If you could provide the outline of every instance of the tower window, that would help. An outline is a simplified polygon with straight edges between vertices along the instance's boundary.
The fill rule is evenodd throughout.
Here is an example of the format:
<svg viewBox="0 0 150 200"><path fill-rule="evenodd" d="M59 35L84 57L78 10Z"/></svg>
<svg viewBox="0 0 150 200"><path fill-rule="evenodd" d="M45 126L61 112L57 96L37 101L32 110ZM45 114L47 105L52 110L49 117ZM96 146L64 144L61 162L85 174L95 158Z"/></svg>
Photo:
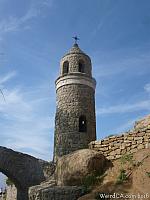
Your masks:
<svg viewBox="0 0 150 200"><path fill-rule="evenodd" d="M69 71L69 63L70 62L66 61L63 63L63 74L67 74Z"/></svg>
<svg viewBox="0 0 150 200"><path fill-rule="evenodd" d="M79 117L79 132L86 132L87 130L87 126L86 117L83 115Z"/></svg>
<svg viewBox="0 0 150 200"><path fill-rule="evenodd" d="M78 71L82 73L84 73L84 62L83 61L79 61L79 67Z"/></svg>

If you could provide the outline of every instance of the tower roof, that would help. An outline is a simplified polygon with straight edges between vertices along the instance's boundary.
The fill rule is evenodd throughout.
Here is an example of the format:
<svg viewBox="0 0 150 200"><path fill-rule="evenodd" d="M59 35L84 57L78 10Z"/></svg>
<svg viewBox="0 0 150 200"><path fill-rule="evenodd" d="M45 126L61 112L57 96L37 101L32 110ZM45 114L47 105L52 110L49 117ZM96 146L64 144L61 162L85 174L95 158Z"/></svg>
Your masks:
<svg viewBox="0 0 150 200"><path fill-rule="evenodd" d="M88 57L89 59L89 56L80 49L77 43L75 43L72 47L63 57L64 57L71 54L82 54Z"/></svg>

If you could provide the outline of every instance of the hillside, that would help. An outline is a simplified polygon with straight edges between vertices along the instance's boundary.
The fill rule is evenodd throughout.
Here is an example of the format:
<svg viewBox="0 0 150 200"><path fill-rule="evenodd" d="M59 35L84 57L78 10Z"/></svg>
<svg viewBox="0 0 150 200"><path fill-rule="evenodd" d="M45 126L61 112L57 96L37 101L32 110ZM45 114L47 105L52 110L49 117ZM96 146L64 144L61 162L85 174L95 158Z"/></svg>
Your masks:
<svg viewBox="0 0 150 200"><path fill-rule="evenodd" d="M120 159L111 162L110 160L109 164L108 169L106 169L105 173L99 177L97 177L96 183L92 186L91 190L92 189L90 193L86 195L79 198L79 200L86 200L105 199L109 199L108 197L106 198L100 198L100 194L112 194L116 193L118 196L122 194L127 196L123 198L120 197L119 199L140 199L140 200L145 199L150 200L150 149L144 149L132 154L122 156ZM117 199L119 198L111 198L113 199Z"/></svg>

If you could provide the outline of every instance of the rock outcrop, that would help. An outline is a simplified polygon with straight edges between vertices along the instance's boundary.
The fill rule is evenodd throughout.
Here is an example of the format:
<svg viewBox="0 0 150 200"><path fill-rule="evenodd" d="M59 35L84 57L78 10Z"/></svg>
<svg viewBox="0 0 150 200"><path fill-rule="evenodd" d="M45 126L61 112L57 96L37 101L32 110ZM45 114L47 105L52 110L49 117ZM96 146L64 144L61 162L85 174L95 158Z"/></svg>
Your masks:
<svg viewBox="0 0 150 200"><path fill-rule="evenodd" d="M129 157L124 158L124 164L122 164L122 159L113 160L112 163L112 167L106 170L104 178L101 181L94 185L90 193L82 196L77 200L88 200L105 199L109 199L109 197L109 195L113 195L113 198L110 198L110 199L118 199L122 200L127 199L141 200L143 199L150 200L150 148L148 149L137 150L139 151L135 153L134 152L133 156L128 159ZM120 174L123 169L124 171L126 176L122 180ZM107 198L102 198L102 194L107 196ZM115 198L114 196L115 193L118 196ZM118 182L118 178L120 178L120 182Z"/></svg>
<svg viewBox="0 0 150 200"><path fill-rule="evenodd" d="M57 184L58 185L64 186L65 185L81 185L84 178L88 175L93 173L102 173L105 163L106 160L104 156L98 152L88 149L82 149L84 150L79 150L64 156L58 159L55 175L56 176Z"/></svg>

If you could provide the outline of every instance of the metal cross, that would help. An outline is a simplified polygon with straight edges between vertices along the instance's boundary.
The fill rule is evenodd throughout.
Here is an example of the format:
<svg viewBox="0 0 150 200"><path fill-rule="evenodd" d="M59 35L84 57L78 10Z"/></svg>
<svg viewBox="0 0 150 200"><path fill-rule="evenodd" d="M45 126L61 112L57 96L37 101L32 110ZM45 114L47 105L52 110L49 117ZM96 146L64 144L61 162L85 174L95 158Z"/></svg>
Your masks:
<svg viewBox="0 0 150 200"><path fill-rule="evenodd" d="M77 36L73 36L75 37L71 37L75 40L75 44L77 44L77 41L80 40Z"/></svg>

